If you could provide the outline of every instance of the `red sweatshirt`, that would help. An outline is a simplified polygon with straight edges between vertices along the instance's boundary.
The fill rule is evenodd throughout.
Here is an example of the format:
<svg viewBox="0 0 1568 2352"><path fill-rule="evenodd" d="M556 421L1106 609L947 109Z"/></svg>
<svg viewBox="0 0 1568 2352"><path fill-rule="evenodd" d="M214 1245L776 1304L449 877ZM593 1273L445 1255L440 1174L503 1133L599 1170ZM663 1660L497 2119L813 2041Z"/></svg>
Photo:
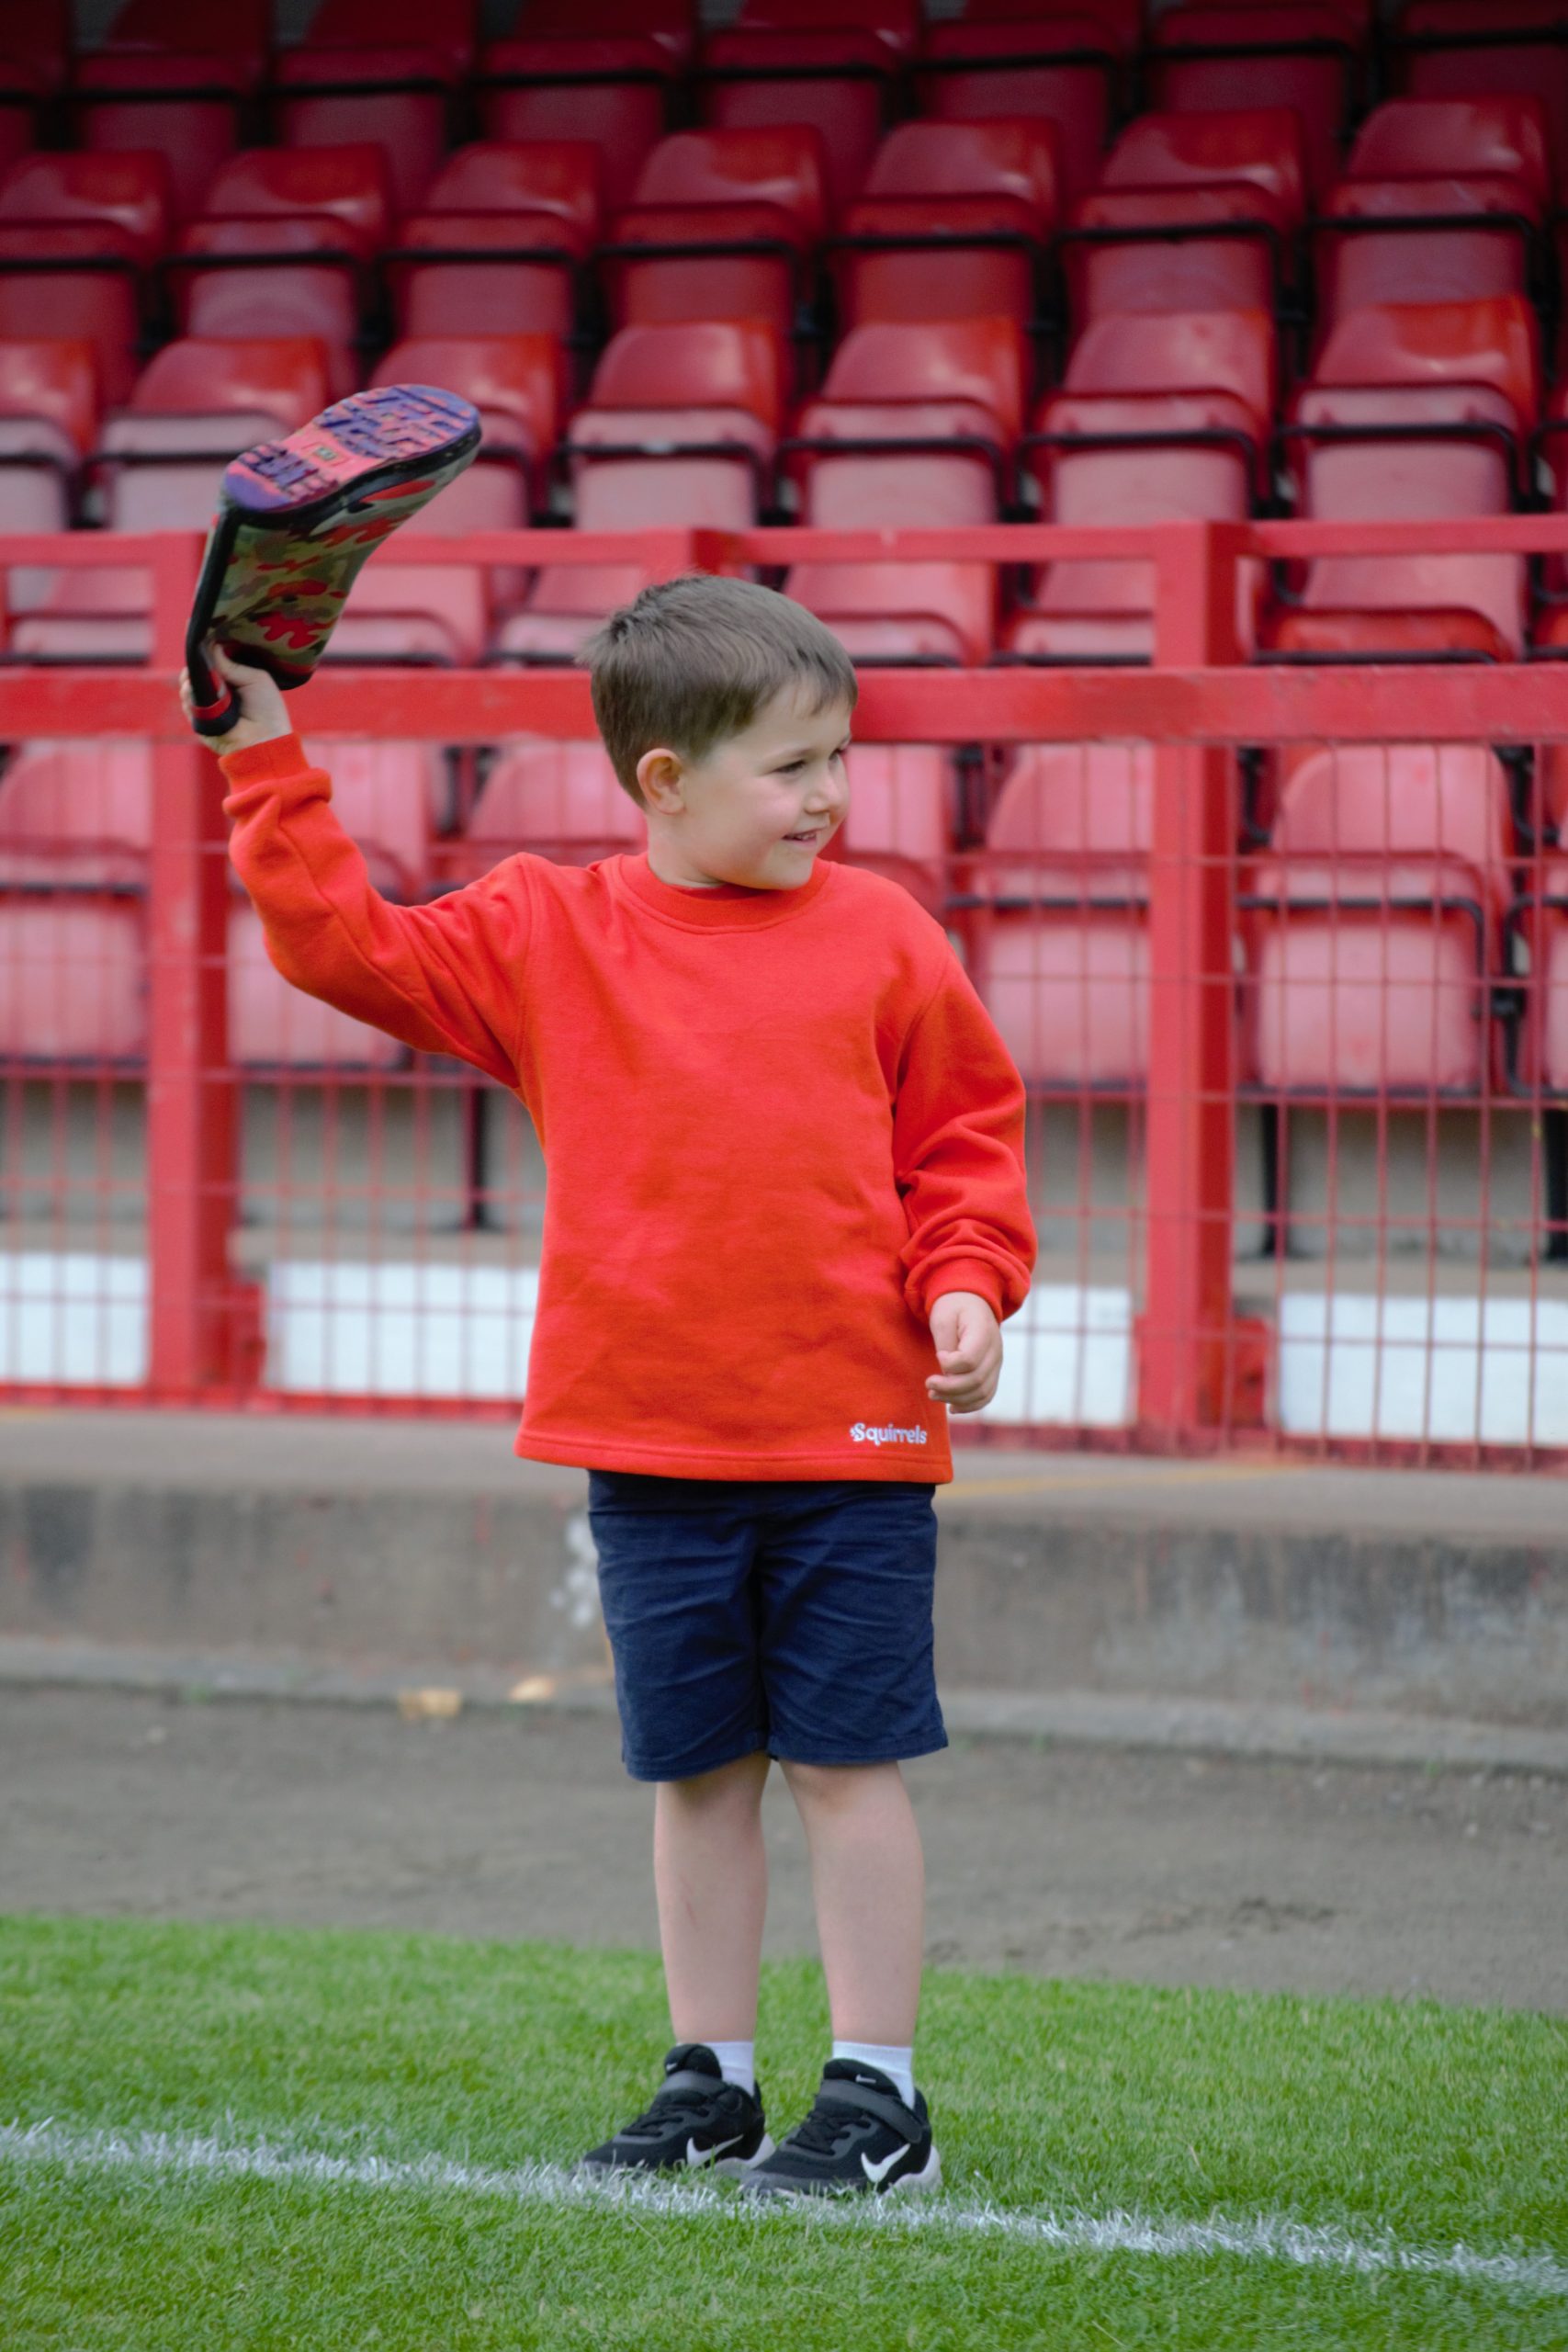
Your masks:
<svg viewBox="0 0 1568 2352"><path fill-rule="evenodd" d="M421 1050L465 1058L519 1096L535 1123L547 1167L541 1279L518 1454L570 1464L693 1478L949 1480L947 1408L928 1399L924 1380L939 1369L927 1317L943 1292L975 1292L1006 1317L1025 1299L1035 1250L1022 1169L1023 1093L1018 1074L940 926L895 882L826 862L796 890L684 889L660 880L642 854L575 867L517 854L475 884L423 906L387 903L329 806L329 781L291 736L225 756L232 860L263 920L272 960L291 983Z"/></svg>

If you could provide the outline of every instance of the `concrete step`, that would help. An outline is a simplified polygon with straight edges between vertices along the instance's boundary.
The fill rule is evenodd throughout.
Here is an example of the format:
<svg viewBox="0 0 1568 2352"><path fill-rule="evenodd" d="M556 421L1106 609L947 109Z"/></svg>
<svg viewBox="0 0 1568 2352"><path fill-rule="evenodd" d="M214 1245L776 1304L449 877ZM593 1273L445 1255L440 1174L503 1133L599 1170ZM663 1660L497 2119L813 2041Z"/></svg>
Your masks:
<svg viewBox="0 0 1568 2352"><path fill-rule="evenodd" d="M1568 1484L1562 1478L1366 1471L1258 1460L1191 1463L1089 1454L1010 1453L978 1446L962 1452L956 1482L939 1490L938 1663L943 1687L1043 1737L1066 1708L1132 1727L1150 1709L1218 1709L1213 1726L1269 1710L1279 1740L1297 1715L1568 1736ZM513 1458L504 1421L83 1411L0 1414L0 1672L28 1679L27 1659L124 1649L288 1675L381 1678L383 1692L430 1682L493 1691L604 1688L607 1670L582 1474Z"/></svg>

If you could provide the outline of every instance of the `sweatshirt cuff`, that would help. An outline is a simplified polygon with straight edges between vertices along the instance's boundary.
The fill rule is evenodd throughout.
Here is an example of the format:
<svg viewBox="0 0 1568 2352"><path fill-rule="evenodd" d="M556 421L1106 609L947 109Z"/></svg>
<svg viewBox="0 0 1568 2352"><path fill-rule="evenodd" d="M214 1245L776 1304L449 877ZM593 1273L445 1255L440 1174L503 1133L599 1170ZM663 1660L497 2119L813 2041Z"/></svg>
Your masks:
<svg viewBox="0 0 1568 2352"><path fill-rule="evenodd" d="M293 732L220 755L219 764L228 783L234 787L289 779L310 771L312 765L297 733Z"/></svg>
<svg viewBox="0 0 1568 2352"><path fill-rule="evenodd" d="M981 1296L990 1306L999 1323L1004 1312L1001 1286L995 1267L987 1261L954 1260L944 1261L929 1275L924 1289L924 1312L928 1319L939 1297L953 1292L966 1292Z"/></svg>

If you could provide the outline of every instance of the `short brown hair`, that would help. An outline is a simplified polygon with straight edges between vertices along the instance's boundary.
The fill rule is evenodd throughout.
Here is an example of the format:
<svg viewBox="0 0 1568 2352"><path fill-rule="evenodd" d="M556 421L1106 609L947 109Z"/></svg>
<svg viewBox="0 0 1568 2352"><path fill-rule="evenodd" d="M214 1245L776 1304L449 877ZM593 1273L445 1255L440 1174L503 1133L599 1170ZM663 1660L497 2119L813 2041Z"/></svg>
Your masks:
<svg viewBox="0 0 1568 2352"><path fill-rule="evenodd" d="M646 806L636 778L638 761L649 750L667 745L686 759L701 760L722 740L743 731L779 693L795 684L808 690L818 711L840 700L852 708L859 692L853 667L842 644L817 617L781 594L748 581L694 573L644 589L633 603L615 612L577 657L591 672L593 715L618 779L638 806Z"/></svg>

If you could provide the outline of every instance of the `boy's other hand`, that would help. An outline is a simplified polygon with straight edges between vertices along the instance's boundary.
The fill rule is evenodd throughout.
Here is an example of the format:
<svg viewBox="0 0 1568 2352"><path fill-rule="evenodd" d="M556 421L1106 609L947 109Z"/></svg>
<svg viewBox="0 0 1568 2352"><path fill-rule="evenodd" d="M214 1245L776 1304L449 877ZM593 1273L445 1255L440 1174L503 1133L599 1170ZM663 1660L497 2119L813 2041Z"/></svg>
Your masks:
<svg viewBox="0 0 1568 2352"><path fill-rule="evenodd" d="M977 1295L955 1292L943 1295L932 1306L929 1320L942 1372L927 1378L927 1396L958 1412L974 1412L988 1403L996 1392L1002 1363L1003 1346L999 1323L988 1302Z"/></svg>
<svg viewBox="0 0 1568 2352"><path fill-rule="evenodd" d="M200 738L217 753L224 754L289 735L293 730L282 695L275 681L265 672L235 662L216 647L208 655L213 672L233 687L239 706L235 722L223 735ZM193 723L194 703L188 670L182 670L179 687L181 705L187 721Z"/></svg>

